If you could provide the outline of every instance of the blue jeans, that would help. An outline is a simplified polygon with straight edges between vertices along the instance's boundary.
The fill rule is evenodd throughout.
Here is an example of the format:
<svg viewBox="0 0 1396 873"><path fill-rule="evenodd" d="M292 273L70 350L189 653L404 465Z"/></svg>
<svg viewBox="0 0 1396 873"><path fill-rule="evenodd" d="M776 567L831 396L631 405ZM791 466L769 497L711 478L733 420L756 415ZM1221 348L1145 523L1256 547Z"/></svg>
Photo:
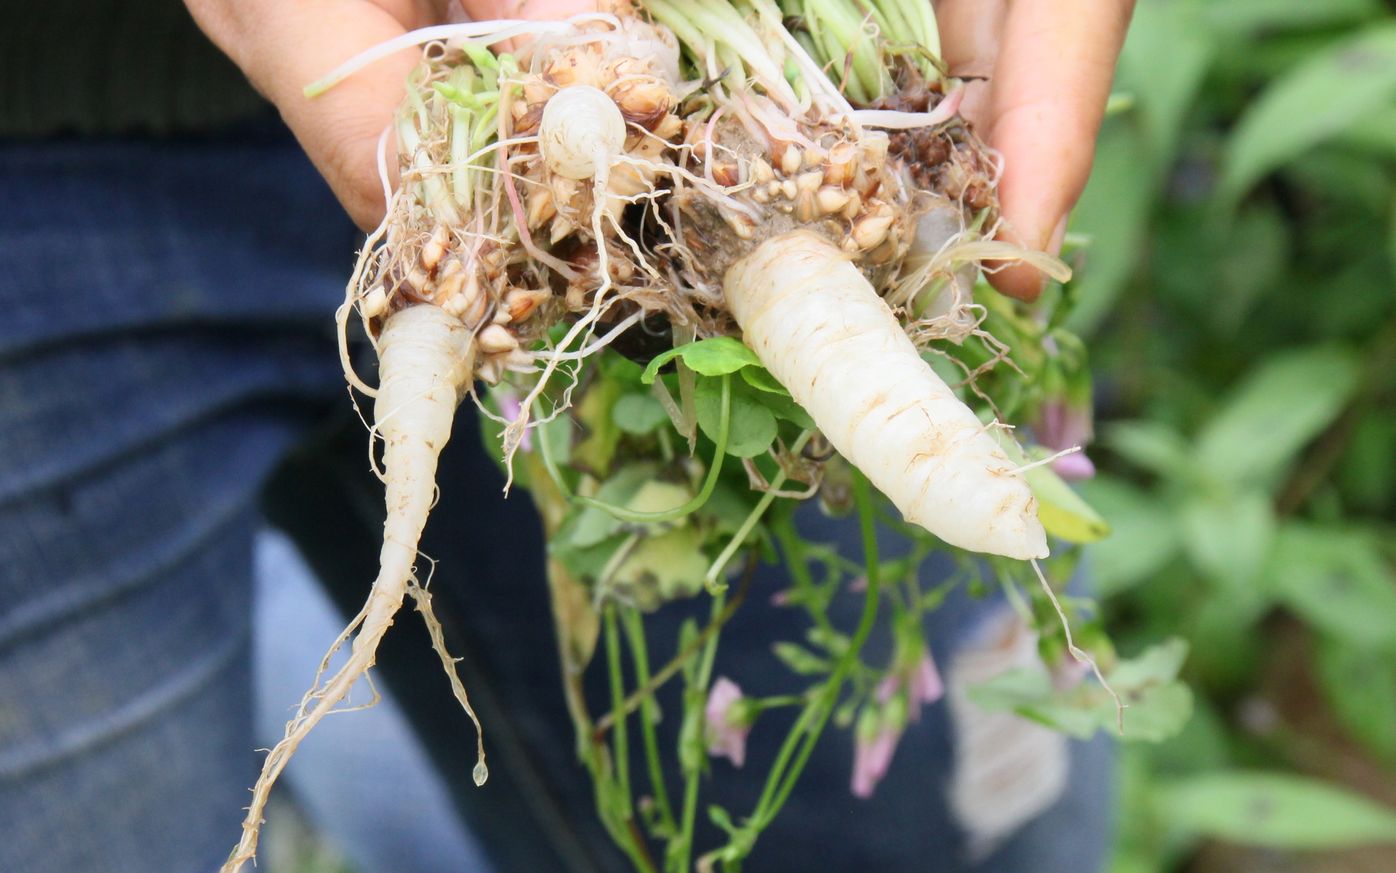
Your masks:
<svg viewBox="0 0 1396 873"><path fill-rule="evenodd" d="M78 141L0 144L0 453L0 870L30 873L178 873L214 870L232 845L258 762L250 737L249 621L251 544L265 484L296 446L304 444L271 490L269 514L294 534L341 604L358 606L371 573L382 502L363 464L363 430L349 417L330 321L359 238L285 132L268 125L210 139ZM597 823L562 705L536 522L522 493L501 504L498 473L479 448L473 416L464 414L443 463L442 498L423 548L440 562L433 584L449 635L465 659L467 685L485 720L494 776L483 790L467 787L474 744L412 619L399 621L385 646L381 669L454 786L458 810L503 871L625 870ZM1074 781L1068 796L977 868L962 860L962 840L941 798L952 746L942 703L905 736L892 772L869 802L848 795L851 738L831 728L785 811L749 863L752 870L1089 871L1100 868L1108 827L1108 748L1098 743L1073 745ZM759 693L790 687L768 644L800 632L798 618L765 602L785 582L766 567L748 605L727 630L718 669ZM714 764L714 799L743 813L781 733L774 721L754 732L746 770ZM980 607L961 598L937 613L931 633L941 659ZM653 622L655 646L674 628L680 609L662 611ZM849 525L822 521L822 537L856 542ZM856 597L836 617L850 624Z"/></svg>

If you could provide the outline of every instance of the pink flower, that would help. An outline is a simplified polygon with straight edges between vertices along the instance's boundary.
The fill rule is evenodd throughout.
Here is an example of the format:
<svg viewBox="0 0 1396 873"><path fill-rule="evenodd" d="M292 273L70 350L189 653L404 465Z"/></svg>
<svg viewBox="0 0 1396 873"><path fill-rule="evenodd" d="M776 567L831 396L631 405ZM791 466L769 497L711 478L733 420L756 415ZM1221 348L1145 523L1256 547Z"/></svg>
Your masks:
<svg viewBox="0 0 1396 873"><path fill-rule="evenodd" d="M944 693L943 683L930 651L926 649L911 670L894 671L885 676L877 686L874 697L881 703L886 704L902 691L906 692L908 699L908 714L911 721L918 721L922 706L936 702Z"/></svg>
<svg viewBox="0 0 1396 873"><path fill-rule="evenodd" d="M913 708L913 718L919 715L920 705L934 703L944 695L944 686L936 665L928 649L923 654L908 685L908 690Z"/></svg>
<svg viewBox="0 0 1396 873"><path fill-rule="evenodd" d="M718 677L711 687L705 710L707 752L714 757L728 757L737 768L744 764L746 742L755 715L745 703L743 693L738 685L726 677Z"/></svg>
<svg viewBox="0 0 1396 873"><path fill-rule="evenodd" d="M912 624L912 630L901 634L892 666L874 689L873 701L864 706L855 730L855 745L851 791L858 798L870 797L877 783L885 776L906 725L919 720L922 707L940 699L944 693L943 683L930 651L920 635L919 625Z"/></svg>
<svg viewBox="0 0 1396 873"><path fill-rule="evenodd" d="M905 697L897 695L881 706L865 706L855 729L855 748L850 790L854 796L864 800L871 797L876 786L888 771L907 721Z"/></svg>
<svg viewBox="0 0 1396 873"><path fill-rule="evenodd" d="M1059 399L1049 401L1040 409L1040 417L1034 428L1038 443L1052 452L1059 452L1083 446L1091 441L1092 435L1092 415L1088 405L1075 405ZM1052 462L1052 469L1064 479L1071 480L1089 479L1095 474L1095 467L1084 451L1077 451L1058 458Z"/></svg>
<svg viewBox="0 0 1396 873"><path fill-rule="evenodd" d="M858 738L856 744L852 779L850 788L853 795L861 799L871 798L877 783L886 775L902 732L883 728L878 731L869 739Z"/></svg>

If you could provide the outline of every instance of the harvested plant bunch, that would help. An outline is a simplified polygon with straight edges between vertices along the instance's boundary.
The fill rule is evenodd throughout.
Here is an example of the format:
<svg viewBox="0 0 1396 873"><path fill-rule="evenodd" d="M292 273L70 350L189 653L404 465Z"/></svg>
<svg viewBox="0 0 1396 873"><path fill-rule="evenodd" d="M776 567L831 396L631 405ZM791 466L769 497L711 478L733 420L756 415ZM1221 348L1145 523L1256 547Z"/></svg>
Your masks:
<svg viewBox="0 0 1396 873"><path fill-rule="evenodd" d="M630 813L623 752L626 706L616 690L614 754L588 715L579 684L605 612L614 678L619 607L647 606L694 590L651 592L653 579L682 566L717 595L710 630L683 643L680 668L698 708L685 710L686 776L696 781L702 762L691 753L724 606L724 571L778 497L841 499L826 470L854 493L868 533L872 518L866 481L830 459L835 449L921 529L966 551L1026 560L1047 557L1046 536L1015 445L969 409L926 361L927 352L947 353L974 380L1008 352L982 328L989 311L969 297L982 260L1028 260L1062 279L1061 263L995 242L997 160L954 115L959 96L937 67L937 39L928 4L902 0L792 0L784 9L769 0L620 0L613 10L556 22L483 22L428 28L354 59L306 91L312 94L406 44L426 47L379 153L388 215L366 241L339 313L342 363L351 386L375 399L371 446L381 439L387 511L379 573L363 609L342 633L264 767L226 873L253 857L268 792L300 742L373 666L377 646L407 594L415 598L461 705L470 707L414 566L419 538L434 500L437 456L449 438L455 409L481 381L498 388L480 407L496 421L505 464L541 430L524 457L525 476L554 539L549 572L580 755L596 780L602 820L640 869L654 869ZM811 696L757 810L733 837L722 859L739 862L782 803L837 700L877 611L876 549L869 539L869 602L856 635L844 639L822 689ZM691 786L680 814L666 811L667 869L687 870L697 789ZM380 361L377 389L353 371L346 329L356 313ZM745 496L715 507L733 480L727 453L743 459ZM624 438L613 433L612 411L621 396L637 397ZM993 351L987 361L945 352L972 337ZM588 428L584 440L549 433L566 415ZM400 186L391 191L385 149L394 140ZM692 457L701 431L714 445L707 467ZM330 656L347 642L350 658L326 679ZM614 352L587 360L624 342L646 371ZM674 450L667 424L687 440L690 458ZM549 445L565 448L571 470L561 473ZM637 652L644 642L637 618L626 634ZM918 637L903 646L912 663L925 648ZM487 778L481 739L475 780ZM686 667L701 650L705 667ZM677 356L676 373L658 371Z"/></svg>

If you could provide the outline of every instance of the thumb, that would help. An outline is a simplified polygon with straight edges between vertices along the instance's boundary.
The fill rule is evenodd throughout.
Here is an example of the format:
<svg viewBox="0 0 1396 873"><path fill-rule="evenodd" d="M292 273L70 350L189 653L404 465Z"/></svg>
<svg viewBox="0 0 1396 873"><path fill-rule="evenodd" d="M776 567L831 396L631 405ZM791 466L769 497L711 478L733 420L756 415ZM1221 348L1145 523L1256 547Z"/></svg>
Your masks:
<svg viewBox="0 0 1396 873"><path fill-rule="evenodd" d="M203 30L244 72L255 87L276 106L287 125L354 221L366 230L379 223L386 209L375 156L380 135L390 124L402 97L404 80L420 56L418 49L408 49L367 67L313 100L303 95L302 88L357 53L404 33L408 27L385 9L367 0L302 0L293 4L271 0L189 0L188 7ZM428 24L411 20L407 25Z"/></svg>

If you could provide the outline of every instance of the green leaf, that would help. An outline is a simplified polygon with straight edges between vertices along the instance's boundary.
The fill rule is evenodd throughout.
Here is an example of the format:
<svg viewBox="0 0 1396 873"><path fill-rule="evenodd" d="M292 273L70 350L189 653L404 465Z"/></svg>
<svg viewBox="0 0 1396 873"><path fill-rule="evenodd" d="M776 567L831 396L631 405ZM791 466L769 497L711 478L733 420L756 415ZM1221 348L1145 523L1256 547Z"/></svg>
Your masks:
<svg viewBox="0 0 1396 873"><path fill-rule="evenodd" d="M1219 42L1213 29L1207 26L1204 9L1190 3L1154 3L1138 3L1121 55L1118 78L1138 99L1142 125L1141 151L1145 151L1152 171L1140 174L1152 178L1173 165L1177 144L1186 127L1182 122L1214 58ZM1157 70L1169 69L1169 76L1159 76Z"/></svg>
<svg viewBox="0 0 1396 873"><path fill-rule="evenodd" d="M1277 597L1299 616L1330 634L1353 645L1396 651L1396 577L1372 538L1360 532L1292 523L1282 528L1267 578Z"/></svg>
<svg viewBox="0 0 1396 873"><path fill-rule="evenodd" d="M1083 255L1079 277L1068 285L1074 302L1065 326L1072 331L1084 335L1091 333L1111 311L1112 306L1140 263L1157 182L1153 174L1140 171L1140 155L1147 150L1147 138L1124 117L1106 120L1097 145L1091 176L1079 204L1072 212L1070 227L1073 233L1084 235L1091 241Z"/></svg>
<svg viewBox="0 0 1396 873"><path fill-rule="evenodd" d="M1118 423L1109 427L1102 436L1103 444L1133 464L1165 478L1187 480L1191 478L1193 466L1188 446L1181 436L1169 426L1158 422L1135 421Z"/></svg>
<svg viewBox="0 0 1396 873"><path fill-rule="evenodd" d="M1396 91L1396 26L1389 25L1371 28L1322 52L1272 84L1242 117L1230 142L1221 185L1226 200L1234 202L1261 177L1343 130L1366 113L1387 105Z"/></svg>
<svg viewBox="0 0 1396 873"><path fill-rule="evenodd" d="M829 672L831 665L829 661L815 654L799 644L788 641L774 643L772 650L776 657L792 671L801 675L815 675Z"/></svg>
<svg viewBox="0 0 1396 873"><path fill-rule="evenodd" d="M1383 11L1381 0L1325 0L1318 2L1311 0L1229 0L1223 3L1204 3L1207 21L1203 24L1234 31L1255 31L1288 28L1310 28L1348 24L1381 15Z"/></svg>
<svg viewBox="0 0 1396 873"><path fill-rule="evenodd" d="M750 366L741 370L741 374L745 381L754 388L765 392L789 396L788 390L763 367L755 366Z"/></svg>
<svg viewBox="0 0 1396 873"><path fill-rule="evenodd" d="M1396 842L1396 814L1381 805L1318 780L1285 774L1235 771L1202 775L1159 787L1160 806L1174 825L1207 836L1241 844L1300 850L1327 849Z"/></svg>
<svg viewBox="0 0 1396 873"><path fill-rule="evenodd" d="M730 395L731 409L727 453L737 457L748 458L763 454L774 440L777 433L776 418L761 398L770 395L760 395L742 382L732 381ZM703 378L698 380L695 392L695 406L699 426L710 439L716 439L721 409L720 379Z"/></svg>
<svg viewBox="0 0 1396 873"><path fill-rule="evenodd" d="M1074 543L1094 543L1110 535L1110 526L1089 504L1059 477L1050 467L1042 466L1028 470L1024 475L1029 486L1038 501L1039 519L1048 533L1063 540Z"/></svg>
<svg viewBox="0 0 1396 873"><path fill-rule="evenodd" d="M1110 524L1112 532L1110 536L1092 546L1089 552L1093 577L1101 597L1106 597L1146 580L1161 569L1178 551L1180 543L1173 515L1161 501L1120 480L1101 475L1080 485L1082 494Z"/></svg>
<svg viewBox="0 0 1396 873"><path fill-rule="evenodd" d="M1014 669L968 690L970 699L985 709L1008 710L1078 738L1087 738L1102 729L1114 732L1118 720L1114 700L1097 684L1087 681L1065 690L1055 689L1048 672L1041 667ZM1177 734L1189 720L1192 710L1192 692L1175 678L1187 654L1187 643L1176 638L1149 649L1136 658L1119 661L1106 678L1126 703L1124 741L1159 742Z"/></svg>
<svg viewBox="0 0 1396 873"><path fill-rule="evenodd" d="M1342 349L1324 346L1279 352L1261 362L1198 436L1196 457L1199 467L1222 482L1266 482L1282 472L1303 447L1334 420L1358 387L1359 366L1352 354Z"/></svg>
<svg viewBox="0 0 1396 873"><path fill-rule="evenodd" d="M1109 535L1110 527L1100 515L1047 465L1030 468L1023 474L1038 503L1039 519L1049 534L1072 543L1089 543L1097 541ZM991 431L1011 462L1020 466L1027 462L1027 458L1010 435L997 430Z"/></svg>
<svg viewBox="0 0 1396 873"><path fill-rule="evenodd" d="M668 416L661 404L653 395L646 393L626 393L619 398L612 409L612 417L615 423L622 431L634 435L643 435L651 432L668 420Z"/></svg>
<svg viewBox="0 0 1396 873"><path fill-rule="evenodd" d="M1159 743L1177 735L1190 720L1193 712L1193 693L1183 682L1174 680L1144 689L1131 696L1125 715L1125 732L1121 739L1133 742ZM1113 715L1113 708L1108 712Z"/></svg>
<svg viewBox="0 0 1396 873"><path fill-rule="evenodd" d="M1317 667L1325 696L1334 714L1349 734L1360 741L1386 764L1396 763L1396 675L1396 665L1389 654L1368 651L1339 639L1322 639L1318 648Z"/></svg>
<svg viewBox="0 0 1396 873"><path fill-rule="evenodd" d="M1268 497L1258 491L1238 494L1198 495L1188 500L1179 511L1178 522L1184 549L1197 567L1213 581L1231 589L1246 589L1254 583L1270 553L1274 537L1275 523L1274 512Z"/></svg>
<svg viewBox="0 0 1396 873"><path fill-rule="evenodd" d="M668 601L695 596L702 589L707 560L701 548L703 533L691 525L671 529L660 534L646 537L637 544L617 568L610 582L611 592L645 611L652 611Z"/></svg>
<svg viewBox="0 0 1396 873"><path fill-rule="evenodd" d="M751 399L767 408L776 418L791 422L803 430L811 430L815 428L815 424L806 411L788 395L779 395L772 393L763 392L759 394L748 394ZM744 373L755 372L751 369L741 371Z"/></svg>
<svg viewBox="0 0 1396 873"><path fill-rule="evenodd" d="M716 337L693 342L668 350L652 359L640 377L643 384L652 384L660 368L671 360L681 358L688 367L698 374L706 376L719 376L729 374L750 366L761 366L761 362L754 353L737 339L730 337Z"/></svg>
<svg viewBox="0 0 1396 873"><path fill-rule="evenodd" d="M1396 445L1396 410L1374 410L1367 410L1358 423L1340 465L1339 476L1345 496L1362 508L1377 509L1390 505L1396 495L1396 453L1391 448Z"/></svg>
<svg viewBox="0 0 1396 873"><path fill-rule="evenodd" d="M1391 106L1368 113L1348 127L1339 137L1337 143L1341 147L1352 148L1379 158L1390 160L1396 156L1396 106Z"/></svg>
<svg viewBox="0 0 1396 873"><path fill-rule="evenodd" d="M1117 691L1124 693L1173 680L1177 677L1188 655L1189 646L1185 640L1175 637L1149 648L1134 658L1120 661L1108 675Z"/></svg>
<svg viewBox="0 0 1396 873"><path fill-rule="evenodd" d="M604 538L598 542L586 546L566 545L549 545L550 550L577 582L595 580L607 567L618 550L631 535L621 531ZM579 602L587 607L585 615L591 618L595 617L591 611L592 597L590 591L583 591L579 593ZM592 638L582 649L589 651L596 641Z"/></svg>
<svg viewBox="0 0 1396 873"><path fill-rule="evenodd" d="M678 484L657 479L648 479L622 504L624 508L639 513L663 513L672 510L690 500L693 496L690 489ZM598 495L598 500L607 501Z"/></svg>
<svg viewBox="0 0 1396 873"><path fill-rule="evenodd" d="M604 378L597 380L587 388L580 402L576 405L573 416L584 428L586 436L576 444L569 454L572 465L589 472L598 478L604 478L610 470L611 462L621 435L612 415L612 408L624 388L618 381Z"/></svg>
<svg viewBox="0 0 1396 873"><path fill-rule="evenodd" d="M602 510L592 507L579 507L572 510L550 542L550 547L556 550L588 547L598 543L620 530L623 523ZM653 464L635 464L620 469L599 487L594 497L600 502L627 506L639 491L654 480L657 470Z"/></svg>

